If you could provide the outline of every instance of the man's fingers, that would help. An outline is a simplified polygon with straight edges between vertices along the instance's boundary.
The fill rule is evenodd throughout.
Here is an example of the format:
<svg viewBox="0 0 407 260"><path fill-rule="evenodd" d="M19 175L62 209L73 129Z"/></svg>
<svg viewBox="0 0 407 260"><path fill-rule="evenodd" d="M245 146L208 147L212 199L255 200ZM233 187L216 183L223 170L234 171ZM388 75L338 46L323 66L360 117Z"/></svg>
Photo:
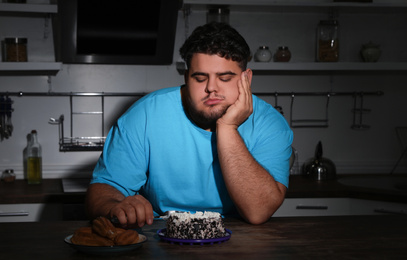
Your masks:
<svg viewBox="0 0 407 260"><path fill-rule="evenodd" d="M110 215L117 218L122 226L131 226L136 224L140 227L144 226L145 223L152 224L154 216L152 206L149 201L144 198L144 197L140 195L132 196L126 198L120 203L112 209Z"/></svg>

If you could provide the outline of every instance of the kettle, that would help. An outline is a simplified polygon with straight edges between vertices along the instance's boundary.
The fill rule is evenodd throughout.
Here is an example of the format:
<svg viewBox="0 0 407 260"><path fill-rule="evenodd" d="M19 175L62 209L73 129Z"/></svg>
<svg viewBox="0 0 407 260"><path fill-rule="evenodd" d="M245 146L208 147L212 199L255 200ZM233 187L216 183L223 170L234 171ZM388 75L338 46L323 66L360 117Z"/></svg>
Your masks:
<svg viewBox="0 0 407 260"><path fill-rule="evenodd" d="M334 163L330 160L326 158L322 157L322 144L320 140L317 145L315 153L315 157L308 160L303 164L302 171L303 175L311 179L320 181L321 180L331 180L336 179L336 168Z"/></svg>

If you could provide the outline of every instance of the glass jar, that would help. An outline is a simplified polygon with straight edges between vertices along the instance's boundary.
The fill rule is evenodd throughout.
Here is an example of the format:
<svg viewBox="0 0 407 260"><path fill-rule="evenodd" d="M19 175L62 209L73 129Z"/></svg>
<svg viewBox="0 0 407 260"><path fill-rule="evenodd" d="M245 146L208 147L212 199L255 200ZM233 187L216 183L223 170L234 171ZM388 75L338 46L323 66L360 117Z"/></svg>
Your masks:
<svg viewBox="0 0 407 260"><path fill-rule="evenodd" d="M230 23L229 22L229 17L230 11L228 8L224 7L218 7L216 8L210 8L207 13L207 23L214 22Z"/></svg>
<svg viewBox="0 0 407 260"><path fill-rule="evenodd" d="M274 56L274 61L277 62L288 62L291 58L291 53L288 47L286 46L279 46Z"/></svg>
<svg viewBox="0 0 407 260"><path fill-rule="evenodd" d="M2 173L2 177L1 178L4 182L9 183L14 182L16 178L16 176L13 170L14 169L7 169Z"/></svg>
<svg viewBox="0 0 407 260"><path fill-rule="evenodd" d="M381 55L380 45L369 42L369 43L362 45L362 47L360 52L364 62L377 62Z"/></svg>
<svg viewBox="0 0 407 260"><path fill-rule="evenodd" d="M321 20L317 28L317 51L316 60L319 62L337 62L339 58L339 49L338 34L338 30L339 24L337 20Z"/></svg>
<svg viewBox="0 0 407 260"><path fill-rule="evenodd" d="M257 50L255 54L254 59L257 62L269 62L271 60L272 56L272 54L268 47L269 46L260 46L258 50Z"/></svg>
<svg viewBox="0 0 407 260"><path fill-rule="evenodd" d="M27 62L27 38L5 38L4 43L4 47L5 49L4 54L5 56L3 60L7 62Z"/></svg>

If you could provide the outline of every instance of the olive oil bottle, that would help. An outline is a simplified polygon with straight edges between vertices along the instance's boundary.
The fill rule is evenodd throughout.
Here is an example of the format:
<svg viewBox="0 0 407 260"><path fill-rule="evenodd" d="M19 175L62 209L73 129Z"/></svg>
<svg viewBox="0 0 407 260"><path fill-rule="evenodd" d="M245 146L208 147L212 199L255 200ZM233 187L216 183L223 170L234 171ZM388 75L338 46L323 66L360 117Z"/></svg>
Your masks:
<svg viewBox="0 0 407 260"><path fill-rule="evenodd" d="M27 148L27 178L28 184L40 184L42 181L42 151L41 146L38 141L37 132L36 130L32 130L31 133L31 140Z"/></svg>

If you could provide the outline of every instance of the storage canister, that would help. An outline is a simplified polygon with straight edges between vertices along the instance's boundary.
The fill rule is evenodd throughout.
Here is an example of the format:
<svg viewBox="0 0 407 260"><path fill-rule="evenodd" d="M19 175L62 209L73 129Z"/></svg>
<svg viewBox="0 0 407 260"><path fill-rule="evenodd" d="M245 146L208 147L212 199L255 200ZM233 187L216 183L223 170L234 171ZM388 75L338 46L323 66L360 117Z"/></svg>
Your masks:
<svg viewBox="0 0 407 260"><path fill-rule="evenodd" d="M16 177L15 173L14 173L13 169L6 169L2 174L2 180L7 183L11 183L15 181Z"/></svg>
<svg viewBox="0 0 407 260"><path fill-rule="evenodd" d="M217 7L213 7L208 10L207 15L207 23L216 22L229 23L229 18L230 10L226 7L221 6Z"/></svg>
<svg viewBox="0 0 407 260"><path fill-rule="evenodd" d="M274 56L274 61L279 62L288 62L291 58L291 53L288 47L286 46L279 46Z"/></svg>
<svg viewBox="0 0 407 260"><path fill-rule="evenodd" d="M318 24L317 31L317 54L316 60L320 62L337 62L339 58L339 50L338 33L338 29L339 25L337 20L323 20Z"/></svg>
<svg viewBox="0 0 407 260"><path fill-rule="evenodd" d="M271 51L270 51L268 46L260 46L257 50L255 54L254 59L257 62L269 62L271 60L272 56L272 55Z"/></svg>
<svg viewBox="0 0 407 260"><path fill-rule="evenodd" d="M27 38L5 38L4 43L5 50L4 55L6 56L4 60L4 61L9 62L27 62Z"/></svg>

